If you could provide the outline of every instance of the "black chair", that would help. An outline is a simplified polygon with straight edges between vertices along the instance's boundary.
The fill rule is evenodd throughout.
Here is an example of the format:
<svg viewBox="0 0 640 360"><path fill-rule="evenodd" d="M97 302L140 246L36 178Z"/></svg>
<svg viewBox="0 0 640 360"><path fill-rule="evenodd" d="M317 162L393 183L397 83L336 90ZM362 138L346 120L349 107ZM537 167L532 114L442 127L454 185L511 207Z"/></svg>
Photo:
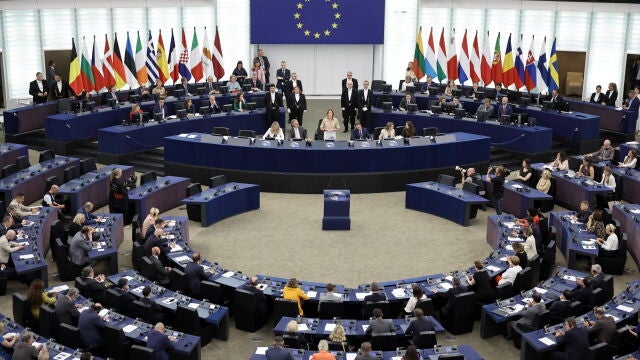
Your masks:
<svg viewBox="0 0 640 360"><path fill-rule="evenodd" d="M132 359L153 359L154 357L154 350L150 348L139 345L132 345L129 352L129 358Z"/></svg>
<svg viewBox="0 0 640 360"><path fill-rule="evenodd" d="M96 159L94 158L88 158L80 160L80 174L83 175L91 171L97 170L96 163Z"/></svg>
<svg viewBox="0 0 640 360"><path fill-rule="evenodd" d="M324 134L322 130L320 130L321 122L322 124L323 119L319 119L317 125L316 132L315 130L314 140L323 140L324 136Z"/></svg>
<svg viewBox="0 0 640 360"><path fill-rule="evenodd" d="M453 176L444 174L440 174L439 173L437 182L441 184L446 185L453 187L455 186L455 179Z"/></svg>
<svg viewBox="0 0 640 360"><path fill-rule="evenodd" d="M384 127L375 127L374 130L373 138L374 140L378 140L381 132Z"/></svg>
<svg viewBox="0 0 640 360"><path fill-rule="evenodd" d="M382 312L384 316L385 315L389 316L392 314L391 307L389 301L384 300L386 301L370 302L365 302L362 317L364 319L368 319L372 316L372 312L375 308L379 308Z"/></svg>
<svg viewBox="0 0 640 360"><path fill-rule="evenodd" d="M13 318L15 322L24 326L25 327L29 327L33 329L37 329L37 325L34 320L29 303L25 296L19 293L13 293Z"/></svg>
<svg viewBox="0 0 640 360"><path fill-rule="evenodd" d="M266 322L266 306L262 306L257 295L246 290L236 289L234 293L233 310L233 316L235 320L235 327L240 330L251 332L254 332L261 328Z"/></svg>
<svg viewBox="0 0 640 360"><path fill-rule="evenodd" d="M439 133L439 129L436 127L428 127L422 129L422 136L435 136Z"/></svg>
<svg viewBox="0 0 640 360"><path fill-rule="evenodd" d="M200 284L200 297L207 300L212 303L220 305L224 305L228 302L225 299L223 290L220 284L204 280Z"/></svg>
<svg viewBox="0 0 640 360"><path fill-rule="evenodd" d="M135 241L143 240L140 236L139 215L140 214L135 214L132 219L131 226L131 231L132 239L135 243Z"/></svg>
<svg viewBox="0 0 640 360"><path fill-rule="evenodd" d="M108 324L103 331L104 340L104 344L102 348L105 356L110 358L117 359L126 359L128 351L130 344L126 338L122 328L114 326Z"/></svg>
<svg viewBox="0 0 640 360"><path fill-rule="evenodd" d="M4 296L6 294L7 286L7 278L5 277L0 277L0 296Z"/></svg>
<svg viewBox="0 0 640 360"><path fill-rule="evenodd" d="M146 278L153 281L155 277L153 269L153 264L150 259L146 256L142 256L141 259L140 266L141 264L141 274Z"/></svg>
<svg viewBox="0 0 640 360"><path fill-rule="evenodd" d="M155 181L157 178L156 173L153 171L142 174L140 180L140 185L143 185L147 183Z"/></svg>
<svg viewBox="0 0 640 360"><path fill-rule="evenodd" d="M254 130L239 130L238 135L238 137L253 138L257 137L256 136L256 134Z"/></svg>
<svg viewBox="0 0 640 360"><path fill-rule="evenodd" d="M336 341L327 341L328 343L329 350L330 352L337 351L348 351L348 345L347 345L344 343Z"/></svg>
<svg viewBox="0 0 640 360"><path fill-rule="evenodd" d="M108 288L105 293L104 304L102 304L105 308L112 309L117 312L121 314L129 314L129 305L124 299L122 293L112 288Z"/></svg>
<svg viewBox="0 0 640 360"><path fill-rule="evenodd" d="M2 178L5 178L14 174L18 172L18 168L17 168L16 164L11 164L4 166L1 170L1 174Z"/></svg>
<svg viewBox="0 0 640 360"><path fill-rule="evenodd" d="M532 271L530 267L526 267L517 274L514 280L513 285L513 294L517 294L523 291L530 289L532 286Z"/></svg>
<svg viewBox="0 0 640 360"><path fill-rule="evenodd" d="M211 177L209 180L209 187L211 187L211 188L227 184L227 180L225 175L216 175L218 176Z"/></svg>
<svg viewBox="0 0 640 360"><path fill-rule="evenodd" d="M86 347L83 343L79 329L76 327L66 323L60 323L57 333L55 338L59 343L64 345L73 349L82 349Z"/></svg>
<svg viewBox="0 0 640 360"><path fill-rule="evenodd" d="M437 343L436 335L434 331L423 331L413 338L413 344L419 349L426 349L433 348Z"/></svg>
<svg viewBox="0 0 640 360"><path fill-rule="evenodd" d="M371 85L371 89L374 91L382 91L383 89L383 85L387 84L386 83L386 81L382 80L372 80Z"/></svg>
<svg viewBox="0 0 640 360"><path fill-rule="evenodd" d="M465 292L454 296L451 300L451 306L446 318L444 319L443 326L452 334L456 335L470 332L473 330L474 318L474 292Z"/></svg>
<svg viewBox="0 0 640 360"><path fill-rule="evenodd" d="M16 158L16 165L18 170L22 170L27 168L31 165L30 164L28 156L20 156Z"/></svg>
<svg viewBox="0 0 640 360"><path fill-rule="evenodd" d="M169 281L170 279L169 288L172 290L187 294L190 293L190 289L188 289L188 282L185 274L183 271L176 268L172 268L169 274Z"/></svg>
<svg viewBox="0 0 640 360"><path fill-rule="evenodd" d="M397 128L396 126L395 132L396 136L401 135L402 135L405 127L403 126L398 126Z"/></svg>
<svg viewBox="0 0 640 360"><path fill-rule="evenodd" d="M302 345L302 344L298 335L299 334L293 333L284 333L282 336L284 341L284 345L286 348L295 349L306 349L306 347Z"/></svg>
<svg viewBox="0 0 640 360"><path fill-rule="evenodd" d="M44 150L39 153L39 158L38 162L41 163L48 160L55 158L55 153L51 150Z"/></svg>
<svg viewBox="0 0 640 360"><path fill-rule="evenodd" d="M39 334L45 338L57 338L57 331L59 326L59 322L56 315L55 309L42 303L40 307L40 311L38 321Z"/></svg>
<svg viewBox="0 0 640 360"><path fill-rule="evenodd" d="M320 301L318 310L320 319L325 319L342 318L344 314L344 305L342 301Z"/></svg>
<svg viewBox="0 0 640 360"><path fill-rule="evenodd" d="M295 317L299 315L298 305L297 301L280 298L275 298L273 306L272 317L274 325L278 323L282 317Z"/></svg>
<svg viewBox="0 0 640 360"><path fill-rule="evenodd" d="M496 289L496 298L499 299L505 299L509 298L513 296L513 287L511 283L503 283L503 284L496 286L495 291Z"/></svg>
<svg viewBox="0 0 640 360"><path fill-rule="evenodd" d="M57 176L51 176L46 179L46 185L45 192L49 191L51 187L51 186L56 185L60 186L62 184Z"/></svg>
<svg viewBox="0 0 640 360"><path fill-rule="evenodd" d="M90 297L90 296L87 283L82 279L80 277L76 277L74 281L74 286L78 289L80 294L85 297Z"/></svg>
<svg viewBox="0 0 640 360"><path fill-rule="evenodd" d="M431 298L425 298L427 299L419 300L416 304L416 308L420 308L423 312L425 316L432 316L435 318L439 318L439 312L436 312L435 307Z"/></svg>
<svg viewBox="0 0 640 360"><path fill-rule="evenodd" d="M55 248L55 251L52 250L57 267L59 279L64 282L73 280L75 277L80 275L80 273L75 273L75 269L80 270L79 267L73 267L69 259L69 245L63 244L61 238L56 238L53 243L52 249Z"/></svg>
<svg viewBox="0 0 640 360"><path fill-rule="evenodd" d="M227 127L214 127L213 130L213 134L216 135L226 136L230 136L230 129Z"/></svg>
<svg viewBox="0 0 640 360"><path fill-rule="evenodd" d="M65 167L63 177L64 183L66 183L80 176L80 172L77 166L70 166L66 168Z"/></svg>
<svg viewBox="0 0 640 360"><path fill-rule="evenodd" d="M464 181L463 184L462 189L465 191L471 192L472 193L478 195L480 191L480 186L477 184L472 182L468 182ZM478 210L482 205L475 204L470 207L470 211L469 218L472 219L476 218Z"/></svg>
<svg viewBox="0 0 640 360"><path fill-rule="evenodd" d="M372 350L377 351L395 351L397 346L397 340L396 335L393 331L388 333L384 333L372 334L371 339Z"/></svg>
<svg viewBox="0 0 640 360"><path fill-rule="evenodd" d="M132 263L134 270L141 272L141 265L142 259L141 259L144 253L144 246L139 243L138 241L134 241L133 243L132 254L131 253L132 259Z"/></svg>
<svg viewBox="0 0 640 360"><path fill-rule="evenodd" d="M627 234L623 232L622 237L619 237L619 247L616 252L615 257L598 256L597 263L601 265L602 271L608 274L617 275L621 275L624 273L627 256Z"/></svg>
<svg viewBox="0 0 640 360"><path fill-rule="evenodd" d="M131 303L131 310L132 314L135 314L135 317L143 320L150 323L155 324L157 321L157 317L151 306L151 305L143 303L138 300L136 300Z"/></svg>
<svg viewBox="0 0 640 360"><path fill-rule="evenodd" d="M549 278L553 269L555 265L556 247L556 242L552 239L547 245L542 259L540 267L539 280L543 281Z"/></svg>
<svg viewBox="0 0 640 360"><path fill-rule="evenodd" d="M189 185L186 190L186 196L189 197L198 194L202 192L202 188L200 183L193 183Z"/></svg>
<svg viewBox="0 0 640 360"><path fill-rule="evenodd" d="M591 355L591 359L589 360L609 360L613 358L609 348L606 342L601 342L589 347L589 348Z"/></svg>
<svg viewBox="0 0 640 360"><path fill-rule="evenodd" d="M528 263L527 264L531 269L531 278L532 286L538 283L540 275L541 259L540 255L536 255L530 259L528 259Z"/></svg>
<svg viewBox="0 0 640 360"><path fill-rule="evenodd" d="M213 331L212 326L204 326L199 317L197 310L183 305L178 305L176 311L175 329L190 334L201 337L202 346L204 346L212 340L213 336Z"/></svg>

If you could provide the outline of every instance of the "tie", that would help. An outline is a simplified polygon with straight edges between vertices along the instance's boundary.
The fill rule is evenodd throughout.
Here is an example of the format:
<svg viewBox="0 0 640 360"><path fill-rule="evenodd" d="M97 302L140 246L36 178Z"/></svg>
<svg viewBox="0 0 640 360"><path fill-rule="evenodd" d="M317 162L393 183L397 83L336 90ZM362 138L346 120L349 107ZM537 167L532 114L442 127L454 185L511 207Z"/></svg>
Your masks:
<svg viewBox="0 0 640 360"><path fill-rule="evenodd" d="M359 133L359 138L362 139L363 138L362 135L362 130L360 130Z"/></svg>
<svg viewBox="0 0 640 360"><path fill-rule="evenodd" d="M503 106L502 109L502 115L505 115L506 113L506 106Z"/></svg>

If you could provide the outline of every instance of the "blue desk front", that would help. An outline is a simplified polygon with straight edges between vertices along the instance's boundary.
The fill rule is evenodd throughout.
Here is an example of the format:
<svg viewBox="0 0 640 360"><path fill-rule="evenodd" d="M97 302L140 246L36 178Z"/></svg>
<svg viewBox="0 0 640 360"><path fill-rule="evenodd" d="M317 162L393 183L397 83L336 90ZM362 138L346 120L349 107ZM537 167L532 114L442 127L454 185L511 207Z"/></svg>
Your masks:
<svg viewBox="0 0 640 360"><path fill-rule="evenodd" d="M46 117L56 113L57 105L56 101L52 101L41 104L35 104L3 111L5 133L9 135L17 135L31 131L44 128L44 122Z"/></svg>
<svg viewBox="0 0 640 360"><path fill-rule="evenodd" d="M108 154L120 155L162 146L165 144L165 137L192 132L212 133L214 127L229 127L231 135L237 135L240 129L255 130L257 134L263 134L267 128L265 122L265 112L262 108L252 112L233 113L232 115L218 114L191 117L186 120L169 120L165 123L150 122L143 126L128 126L120 125L98 129L99 151ZM284 129L284 110L280 109L280 126Z"/></svg>
<svg viewBox="0 0 640 360"><path fill-rule="evenodd" d="M503 206L503 210L518 217L523 218L527 216L527 210L532 207L535 207L533 203L537 200L553 200L553 197L521 183L511 180L505 180L504 189ZM486 181L486 177L483 177L486 191L485 197L488 199L492 199L493 187L490 181Z"/></svg>
<svg viewBox="0 0 640 360"><path fill-rule="evenodd" d="M148 214L150 209L153 207L159 208L160 212L164 212L180 205L186 194L186 189L191 182L191 180L187 178L171 176L165 176L156 180L139 186L133 189L128 192L129 202L133 204L137 214Z"/></svg>
<svg viewBox="0 0 640 360"><path fill-rule="evenodd" d="M28 146L26 145L9 143L5 143L0 145L0 169L8 165L15 164L17 157L22 156L28 156Z"/></svg>
<svg viewBox="0 0 640 360"><path fill-rule="evenodd" d="M366 336L366 329L371 321L367 320L344 319L334 320L324 320L316 318L302 318L298 319L284 316L279 321L273 329L274 335L281 335L286 332L287 324L292 320L297 321L299 330L297 332L325 338L330 334L335 326L339 324L344 327L346 336L355 337L362 337ZM393 323L394 329L396 336L401 337L408 336L406 330L410 323L414 318L409 317L401 319L390 319ZM445 328L432 316L426 316L432 322L435 333L441 333L445 332Z"/></svg>
<svg viewBox="0 0 640 360"><path fill-rule="evenodd" d="M594 174L595 174L594 179L598 180L602 179L603 168L608 165L611 169L616 182L616 187L615 192L619 195L621 199L631 203L640 203L640 171L633 168L621 167L617 166L619 162L615 161L601 161L596 163L592 163L595 169ZM585 155L569 156L570 167L578 169Z"/></svg>
<svg viewBox="0 0 640 360"><path fill-rule="evenodd" d="M535 153L549 151L552 145L552 130L541 126L529 127L518 127L501 125L495 121L483 122L478 122L474 119L468 118L459 120L447 115L430 115L423 113L407 113L402 111L384 112L378 109L373 109L371 118L374 127L384 127L387 122L393 122L396 127L405 125L406 121L412 121L417 130L418 134L422 134L422 129L428 127L437 127L440 132L464 132L491 137L491 144L520 152Z"/></svg>
<svg viewBox="0 0 640 360"><path fill-rule="evenodd" d="M118 248L124 238L124 223L122 214L95 214L102 219L92 226L96 229L93 240L94 244L88 254L89 260L96 261L106 258L109 265L109 273L118 273Z"/></svg>
<svg viewBox="0 0 640 360"><path fill-rule="evenodd" d="M183 199L182 203L187 205L187 210L189 214L190 207L198 208L193 211L199 210L201 226L205 227L229 217L245 212L258 209L260 208L260 185L237 183L229 183L215 188L211 188L201 193ZM193 220L190 216L190 220Z"/></svg>
<svg viewBox="0 0 640 360"><path fill-rule="evenodd" d="M627 242L628 250L636 261L636 264L640 264L640 205L634 204L626 204L624 205L618 204L613 206L612 217L620 223L621 231L627 234Z"/></svg>
<svg viewBox="0 0 640 360"><path fill-rule="evenodd" d="M439 350L438 354L462 354L465 360L483 360L484 358L479 354L469 345L461 345L453 347L446 346ZM404 350L398 350L396 351L373 351L369 353L377 359L386 360L394 360L401 359L404 353ZM308 360L318 351L311 351L299 349L291 349L290 351L294 360ZM354 359L357 355L357 353L344 353L337 351L331 351L337 360ZM264 353L268 348L258 348L255 353L250 356L249 360L266 360L267 358ZM435 349L421 349L420 352L421 359L433 359L431 358L436 355Z"/></svg>
<svg viewBox="0 0 640 360"><path fill-rule="evenodd" d="M131 106L116 108L92 113L70 114L57 114L49 116L45 118L45 138L48 140L61 141L70 141L96 137L99 129L117 125L129 118L129 114L131 110Z"/></svg>
<svg viewBox="0 0 640 360"><path fill-rule="evenodd" d="M453 187L433 182L427 182L425 183L407 184L406 188L405 205L406 208L425 212L443 217L464 226L468 226L471 213L471 207L475 204L485 204L489 201L478 195Z"/></svg>
<svg viewBox="0 0 640 360"><path fill-rule="evenodd" d="M599 116L601 120L601 129L633 135L635 132L638 115L638 111L618 110L614 107L573 99L566 98L562 99L568 102L571 110L588 114Z"/></svg>
<svg viewBox="0 0 640 360"><path fill-rule="evenodd" d="M598 257L598 245L591 241L596 239L595 233L586 232L586 225L570 219L574 213L570 211L564 211L562 212L550 212L550 224L556 227L556 244L566 258L569 268L575 268L576 255L579 254L591 257Z"/></svg>

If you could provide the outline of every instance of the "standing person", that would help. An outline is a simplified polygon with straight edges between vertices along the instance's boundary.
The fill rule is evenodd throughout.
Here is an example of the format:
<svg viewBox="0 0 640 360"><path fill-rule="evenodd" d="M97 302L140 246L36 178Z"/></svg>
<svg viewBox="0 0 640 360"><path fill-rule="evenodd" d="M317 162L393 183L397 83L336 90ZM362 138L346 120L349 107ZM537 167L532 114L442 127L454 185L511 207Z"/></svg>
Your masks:
<svg viewBox="0 0 640 360"><path fill-rule="evenodd" d="M31 81L29 85L29 94L32 96L34 104L38 104L46 102L48 98L48 92L49 86L45 83L44 76L41 72L36 72L36 80Z"/></svg>
<svg viewBox="0 0 640 360"><path fill-rule="evenodd" d="M262 49L258 49L257 54L257 55L253 60L254 64L257 60L260 63L261 67L264 71L265 75L265 80L264 84L269 83L270 73L270 64L268 59L264 54L264 50Z"/></svg>
<svg viewBox="0 0 640 360"><path fill-rule="evenodd" d="M283 59L280 64L280 68L276 70L276 74L277 84L276 82L277 89L286 94L287 92L286 88L289 81L291 77L291 72L290 70L286 68L286 63Z"/></svg>
<svg viewBox="0 0 640 360"><path fill-rule="evenodd" d="M117 168L112 171L111 177L109 197L109 213L119 213L126 214L128 211L128 198L127 194L129 187L125 183L124 179L122 179L122 170L119 168Z"/></svg>
<svg viewBox="0 0 640 360"><path fill-rule="evenodd" d="M58 100L64 98L70 98L70 89L69 84L65 81L63 81L60 75L56 74L52 83L49 89L51 96L52 100Z"/></svg>
<svg viewBox="0 0 640 360"><path fill-rule="evenodd" d="M208 274L204 270L202 266L202 260L200 254L196 252L192 254L192 261L187 264L184 271L186 279L189 284L189 288L191 292L191 296L199 298L200 294L200 282L208 278Z"/></svg>
<svg viewBox="0 0 640 360"><path fill-rule="evenodd" d="M257 81L262 82L260 83L265 84L266 78L265 72L261 65L259 61L254 61L253 67L252 70L252 79L254 74L255 75L257 79ZM259 89L263 90L265 89L261 88Z"/></svg>
<svg viewBox="0 0 640 360"><path fill-rule="evenodd" d="M48 65L46 71L46 76L47 88L50 88L49 89L54 85L55 81L59 81L58 80L54 78L56 77L55 63L53 60L49 60Z"/></svg>
<svg viewBox="0 0 640 360"><path fill-rule="evenodd" d="M614 83L609 83L608 88L606 92L604 101L602 103L603 105L610 106L615 106L618 95L617 85Z"/></svg>
<svg viewBox="0 0 640 360"><path fill-rule="evenodd" d="M352 72L350 71L348 71L346 75L346 78L342 79L342 90L343 90L347 88L347 83L351 82L353 84L353 88L357 90L358 90L358 80L354 78L353 79Z"/></svg>
<svg viewBox="0 0 640 360"><path fill-rule="evenodd" d="M284 88L285 93L290 95L296 86L300 88L300 92L303 93L303 89L302 82L297 77L297 73L293 72L289 81L285 83Z"/></svg>
<svg viewBox="0 0 640 360"><path fill-rule="evenodd" d="M158 322L154 327L148 334L147 339L147 347L153 350L153 358L156 360L169 360L170 358L171 342L177 339L173 336L168 336L164 334L165 328L164 324L162 322Z"/></svg>
<svg viewBox="0 0 640 360"><path fill-rule="evenodd" d="M297 86L293 89L293 93L287 100L287 104L289 116L289 123L293 119L297 119L300 124L304 123L303 122L303 116L307 109L307 104L305 95L301 93L301 89Z"/></svg>
<svg viewBox="0 0 640 360"><path fill-rule="evenodd" d="M236 67L233 71L232 74L238 82L243 83L244 83L245 78L246 79L248 75L246 69L244 69L242 61L238 61ZM233 82L233 77L231 79ZM228 90L231 91L231 89Z"/></svg>
<svg viewBox="0 0 640 360"><path fill-rule="evenodd" d="M367 79L363 83L363 89L358 91L358 115L361 123L367 130L372 131L371 116L371 107L372 103L373 91L369 87L369 83Z"/></svg>
<svg viewBox="0 0 640 360"><path fill-rule="evenodd" d="M495 176L491 178L489 175L494 171L494 167L489 167L487 172L486 179L488 181L490 181L493 187L493 196L492 194L493 205L497 215L502 215L502 203L504 195L504 189L505 175L503 166L498 166L495 170Z"/></svg>
<svg viewBox="0 0 640 360"><path fill-rule="evenodd" d="M604 93L601 92L602 88L601 84L596 86L596 90L595 92L591 94L590 101L592 103L597 103L599 104L605 101L605 97Z"/></svg>
<svg viewBox="0 0 640 360"><path fill-rule="evenodd" d="M633 64L630 76L631 74L631 83L635 86L640 86L640 58L636 58L634 65Z"/></svg>
<svg viewBox="0 0 640 360"><path fill-rule="evenodd" d="M347 133L349 128L350 123L352 130L354 127L355 120L357 113L357 88L354 90L352 82L347 82L346 89L342 90L341 101L341 106L343 118L343 123L345 127L342 133Z"/></svg>
<svg viewBox="0 0 640 360"><path fill-rule="evenodd" d="M278 122L279 119L280 109L283 105L282 94L276 92L276 88L274 84L269 84L269 92L265 94L264 101L266 110L266 114L265 123L267 128L270 127L273 122Z"/></svg>

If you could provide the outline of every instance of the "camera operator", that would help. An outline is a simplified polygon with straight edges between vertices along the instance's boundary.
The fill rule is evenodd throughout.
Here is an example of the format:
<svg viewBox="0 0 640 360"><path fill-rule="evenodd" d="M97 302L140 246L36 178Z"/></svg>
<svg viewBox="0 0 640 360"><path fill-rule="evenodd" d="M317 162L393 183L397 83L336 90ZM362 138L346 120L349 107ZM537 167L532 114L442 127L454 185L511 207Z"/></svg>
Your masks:
<svg viewBox="0 0 640 360"><path fill-rule="evenodd" d="M128 179L126 182L122 177L122 170L119 168L117 168L112 171L111 177L109 197L109 212L114 213L120 213L125 214L125 219L128 208L128 197L127 193L131 188Z"/></svg>
<svg viewBox="0 0 640 360"><path fill-rule="evenodd" d="M493 188L493 192L492 197L493 205L497 215L502 215L502 203L504 195L504 189L505 177L507 176L506 169L502 166L492 167L490 166L487 171L486 180L491 182ZM494 171L495 176L491 179L490 174Z"/></svg>

